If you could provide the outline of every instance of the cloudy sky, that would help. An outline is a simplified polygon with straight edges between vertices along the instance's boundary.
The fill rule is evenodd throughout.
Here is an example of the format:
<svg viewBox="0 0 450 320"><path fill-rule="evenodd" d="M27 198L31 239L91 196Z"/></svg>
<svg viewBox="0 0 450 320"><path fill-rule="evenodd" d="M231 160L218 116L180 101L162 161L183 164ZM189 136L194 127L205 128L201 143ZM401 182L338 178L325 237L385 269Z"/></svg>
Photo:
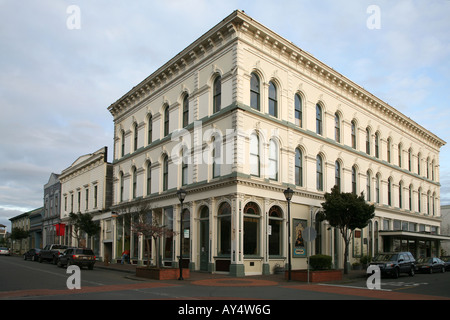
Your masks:
<svg viewBox="0 0 450 320"><path fill-rule="evenodd" d="M112 161L113 119L107 110L108 106L236 9L244 10L250 16L349 78L437 135L450 143L450 18L450 0L279 0L227 1L205 0L133 0L127 1L105 0L20 0L0 0L0 223L10 227L9 218L43 205L43 187L52 172L60 173L80 156L108 146ZM450 204L450 148L446 145L440 151L441 204Z"/></svg>

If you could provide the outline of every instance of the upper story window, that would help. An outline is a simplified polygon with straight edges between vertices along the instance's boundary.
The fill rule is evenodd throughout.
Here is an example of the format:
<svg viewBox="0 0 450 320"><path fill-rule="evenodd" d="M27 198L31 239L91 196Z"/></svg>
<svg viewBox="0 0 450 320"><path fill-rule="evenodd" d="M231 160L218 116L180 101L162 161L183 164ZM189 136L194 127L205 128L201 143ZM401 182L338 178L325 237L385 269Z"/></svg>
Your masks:
<svg viewBox="0 0 450 320"><path fill-rule="evenodd" d="M258 176L259 178L260 174L260 156L259 137L254 132L250 137L250 171L251 175Z"/></svg>
<svg viewBox="0 0 450 320"><path fill-rule="evenodd" d="M148 136L147 138L148 140L147 139L148 144L151 144L152 142L153 134L153 130L152 115L150 114L149 113L148 117L147 132L148 130L147 135Z"/></svg>
<svg viewBox="0 0 450 320"><path fill-rule="evenodd" d="M250 107L259 111L260 109L260 81L258 76L254 73L251 74L250 91Z"/></svg>
<svg viewBox="0 0 450 320"><path fill-rule="evenodd" d="M322 114L322 109L320 105L318 103L316 106L316 133L320 135L324 134L323 133Z"/></svg>
<svg viewBox="0 0 450 320"><path fill-rule="evenodd" d="M341 139L340 138L340 118L338 114L339 113L335 113L335 141L339 143L340 143Z"/></svg>
<svg viewBox="0 0 450 320"><path fill-rule="evenodd" d="M323 177L323 161L321 156L319 155L317 155L316 162L316 186L317 190L322 191L324 190Z"/></svg>
<svg viewBox="0 0 450 320"><path fill-rule="evenodd" d="M375 134L375 157L378 158L380 157L379 150L379 134L377 131Z"/></svg>
<svg viewBox="0 0 450 320"><path fill-rule="evenodd" d="M183 102L183 122L182 126L185 127L189 124L189 96L187 93L184 97Z"/></svg>
<svg viewBox="0 0 450 320"><path fill-rule="evenodd" d="M121 133L121 156L123 157L125 154L125 131L122 130Z"/></svg>
<svg viewBox="0 0 450 320"><path fill-rule="evenodd" d="M220 111L221 109L221 76L217 76L214 81L213 88L213 112L215 113Z"/></svg>
<svg viewBox="0 0 450 320"><path fill-rule="evenodd" d="M298 186L303 186L303 164L302 153L300 149L298 148L296 149L295 160L295 184Z"/></svg>
<svg viewBox="0 0 450 320"><path fill-rule="evenodd" d="M339 191L341 190L341 167L339 161L336 161L335 164L335 186L337 186Z"/></svg>
<svg viewBox="0 0 450 320"><path fill-rule="evenodd" d="M163 159L163 191L169 190L168 189L168 184L169 164L168 156L166 154L165 157Z"/></svg>
<svg viewBox="0 0 450 320"><path fill-rule="evenodd" d="M133 127L134 133L134 139L133 150L136 151L138 146L138 125L136 122Z"/></svg>
<svg viewBox="0 0 450 320"><path fill-rule="evenodd" d="M169 120L170 122L169 115L169 107L167 104L164 110L164 136L167 136L169 133Z"/></svg>
<svg viewBox="0 0 450 320"><path fill-rule="evenodd" d="M391 138L388 138L387 141L387 160L390 164L391 162L391 145L392 143Z"/></svg>
<svg viewBox="0 0 450 320"><path fill-rule="evenodd" d="M368 128L366 128L366 152L369 156L370 154L370 129Z"/></svg>
<svg viewBox="0 0 450 320"><path fill-rule="evenodd" d="M296 93L295 98L295 124L300 127L302 127L302 100L300 95Z"/></svg>
<svg viewBox="0 0 450 320"><path fill-rule="evenodd" d="M276 142L272 139L271 138L269 145L269 179L274 180L278 180L278 146Z"/></svg>
<svg viewBox="0 0 450 320"><path fill-rule="evenodd" d="M269 114L275 117L278 117L278 108L277 93L277 89L274 83L272 81L270 82L269 83Z"/></svg>
<svg viewBox="0 0 450 320"><path fill-rule="evenodd" d="M356 149L356 124L354 120L351 123L351 145L353 149Z"/></svg>

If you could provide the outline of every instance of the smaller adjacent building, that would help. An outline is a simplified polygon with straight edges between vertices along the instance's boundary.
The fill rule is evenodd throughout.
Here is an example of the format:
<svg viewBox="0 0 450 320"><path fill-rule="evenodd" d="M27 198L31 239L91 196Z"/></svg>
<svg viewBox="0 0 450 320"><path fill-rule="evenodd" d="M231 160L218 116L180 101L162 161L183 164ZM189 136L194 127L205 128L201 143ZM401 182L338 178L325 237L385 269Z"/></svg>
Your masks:
<svg viewBox="0 0 450 320"><path fill-rule="evenodd" d="M105 255L111 257L113 239L112 238L112 233L108 232L111 221L111 213L110 208L112 200L112 179L113 175L112 166L107 160L107 147L103 147L95 152L81 156L67 168L61 172L59 178L61 182L61 225L65 225L65 229L61 232L62 242L67 245L78 246L86 246L92 248L99 259L103 259ZM74 229L69 220L70 213L89 213L93 215L93 220L99 223L101 227L100 235L88 238L85 234L81 243L77 243L74 233Z"/></svg>
<svg viewBox="0 0 450 320"><path fill-rule="evenodd" d="M9 219L11 222L11 230L14 230L16 228L21 229L28 232L28 236L22 239L15 239L11 241L11 247L12 253L17 254L22 254L31 248L40 247L42 246L42 217L44 209L45 208L41 207L28 212L23 213Z"/></svg>
<svg viewBox="0 0 450 320"><path fill-rule="evenodd" d="M60 211L61 189L61 184L59 178L59 174L51 173L48 182L44 186L44 211L42 221L42 232L43 246L54 243L58 243L58 237L56 233L56 227L60 222Z"/></svg>

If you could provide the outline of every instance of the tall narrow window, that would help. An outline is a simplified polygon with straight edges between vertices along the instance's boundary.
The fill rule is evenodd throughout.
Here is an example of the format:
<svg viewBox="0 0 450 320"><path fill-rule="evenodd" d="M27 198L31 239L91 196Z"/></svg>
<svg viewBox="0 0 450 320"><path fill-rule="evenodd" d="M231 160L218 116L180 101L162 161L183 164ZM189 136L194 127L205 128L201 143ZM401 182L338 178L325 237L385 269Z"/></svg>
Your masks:
<svg viewBox="0 0 450 320"><path fill-rule="evenodd" d="M188 157L188 153L187 155L188 150L187 148L183 148L181 156L182 156L181 171L181 183L183 186L188 184L188 162L189 164Z"/></svg>
<svg viewBox="0 0 450 320"><path fill-rule="evenodd" d="M250 171L251 175L258 176L259 178L260 174L260 155L259 148L260 150L259 144L259 140L258 136L254 133L250 135Z"/></svg>
<svg viewBox="0 0 450 320"><path fill-rule="evenodd" d="M295 124L300 127L302 127L302 100L300 95L296 93L295 98Z"/></svg>
<svg viewBox="0 0 450 320"><path fill-rule="evenodd" d="M147 139L148 144L151 144L152 142L152 138L153 134L152 133L153 129L152 116L151 113L148 117L148 126L147 124L148 132L148 141Z"/></svg>
<svg viewBox="0 0 450 320"><path fill-rule="evenodd" d="M167 136L169 133L169 106L167 105L164 110L164 136Z"/></svg>
<svg viewBox="0 0 450 320"><path fill-rule="evenodd" d="M398 146L398 166L401 167L402 167L402 146L400 143Z"/></svg>
<svg viewBox="0 0 450 320"><path fill-rule="evenodd" d="M295 160L295 184L298 186L303 186L303 169L302 162L303 164L302 157L302 153L300 149L298 148L296 149Z"/></svg>
<svg viewBox="0 0 450 320"><path fill-rule="evenodd" d="M389 178L388 181L388 205L391 206L392 206L392 178Z"/></svg>
<svg viewBox="0 0 450 320"><path fill-rule="evenodd" d="M376 180L375 190L376 196L376 202L379 203L380 203L380 177L377 173Z"/></svg>
<svg viewBox="0 0 450 320"><path fill-rule="evenodd" d="M370 132L369 128L366 128L366 152L369 156L370 154Z"/></svg>
<svg viewBox="0 0 450 320"><path fill-rule="evenodd" d="M366 187L366 199L367 201L371 201L371 175L370 171L367 171L366 176L367 176Z"/></svg>
<svg viewBox="0 0 450 320"><path fill-rule="evenodd" d="M218 75L214 81L213 88L213 112L215 113L220 111L221 109L221 77L219 76Z"/></svg>
<svg viewBox="0 0 450 320"><path fill-rule="evenodd" d="M356 195L357 193L357 171L355 166L352 166L352 193Z"/></svg>
<svg viewBox="0 0 450 320"><path fill-rule="evenodd" d="M168 156L166 155L163 160L163 191L164 191L168 190L168 181L169 167L169 163Z"/></svg>
<svg viewBox="0 0 450 320"><path fill-rule="evenodd" d="M121 156L123 157L125 154L125 133L122 129L121 134Z"/></svg>
<svg viewBox="0 0 450 320"><path fill-rule="evenodd" d="M183 122L182 126L185 127L189 124L189 95L186 94L184 97L183 102Z"/></svg>
<svg viewBox="0 0 450 320"><path fill-rule="evenodd" d="M212 162L213 178L219 177L221 173L222 156L221 158L222 150L221 139L217 139L213 138L211 146L212 146Z"/></svg>
<svg viewBox="0 0 450 320"><path fill-rule="evenodd" d="M336 112L335 117L335 141L339 143L340 143L340 118L338 114Z"/></svg>
<svg viewBox="0 0 450 320"><path fill-rule="evenodd" d="M316 186L317 190L322 191L323 191L323 163L322 158L319 154L316 159Z"/></svg>
<svg viewBox="0 0 450 320"><path fill-rule="evenodd" d="M408 198L409 196L409 210L412 211L413 209L413 188L411 184L409 187Z"/></svg>
<svg viewBox="0 0 450 320"><path fill-rule="evenodd" d="M390 164L391 162L391 143L392 143L390 138L388 138L387 143L387 160Z"/></svg>
<svg viewBox="0 0 450 320"><path fill-rule="evenodd" d="M269 83L269 114L275 117L278 117L278 110L277 93L277 89L274 83L272 81L270 82Z"/></svg>
<svg viewBox="0 0 450 320"><path fill-rule="evenodd" d="M260 210L256 203L250 202L245 205L244 210L244 231L243 235L244 241L243 245L244 247L244 255L258 255L260 250L260 244L259 240L260 230L260 220L261 216L260 214Z"/></svg>
<svg viewBox="0 0 450 320"><path fill-rule="evenodd" d="M351 144L353 149L356 149L356 124L354 120L351 123Z"/></svg>
<svg viewBox="0 0 450 320"><path fill-rule="evenodd" d="M411 171L412 171L412 151L411 147L408 151L408 170Z"/></svg>
<svg viewBox="0 0 450 320"><path fill-rule="evenodd" d="M151 168L151 162L148 162L147 169L147 195L150 195L152 190L151 186L152 182L151 173L152 175Z"/></svg>
<svg viewBox="0 0 450 320"><path fill-rule="evenodd" d="M341 191L341 167L339 161L336 161L335 164L335 186L337 186L339 191Z"/></svg>
<svg viewBox="0 0 450 320"><path fill-rule="evenodd" d="M418 153L417 159L418 157L417 164L417 171L418 175L421 175L421 153Z"/></svg>
<svg viewBox="0 0 450 320"><path fill-rule="evenodd" d="M269 179L274 180L278 180L278 147L276 142L272 139L269 144Z"/></svg>
<svg viewBox="0 0 450 320"><path fill-rule="evenodd" d="M316 133L320 135L322 135L323 132L322 127L322 109L320 105L318 103L316 106Z"/></svg>
<svg viewBox="0 0 450 320"><path fill-rule="evenodd" d="M378 158L380 157L379 152L379 134L377 131L375 134L375 157Z"/></svg>
<svg viewBox="0 0 450 320"><path fill-rule="evenodd" d="M133 167L132 170L132 199L136 199L137 195L137 172L136 167Z"/></svg>
<svg viewBox="0 0 450 320"><path fill-rule="evenodd" d="M134 143L133 147L134 151L136 151L138 146L138 125L136 122L134 125Z"/></svg>
<svg viewBox="0 0 450 320"><path fill-rule="evenodd" d="M260 109L260 82L259 78L256 74L252 73L251 75L250 92L250 107L259 111Z"/></svg>
<svg viewBox="0 0 450 320"><path fill-rule="evenodd" d="M124 199L124 177L123 172L120 172L119 175L120 190L119 197L120 202L122 202ZM73 211L73 194L72 196L72 213Z"/></svg>
<svg viewBox="0 0 450 320"><path fill-rule="evenodd" d="M282 251L283 235L282 231L283 221L283 217L282 213L281 208L277 206L272 206L269 211L269 223L271 230L269 237L269 256L280 256Z"/></svg>
<svg viewBox="0 0 450 320"><path fill-rule="evenodd" d="M218 255L231 255L231 234L232 230L231 225L231 213L232 213L230 204L228 202L224 202L219 206L217 219L218 221L217 229L218 227L218 233L217 237L219 242L218 245Z"/></svg>
<svg viewBox="0 0 450 320"><path fill-rule="evenodd" d="M403 208L403 183L404 182L400 181L399 186L399 199L398 197L399 203L399 207L400 209Z"/></svg>

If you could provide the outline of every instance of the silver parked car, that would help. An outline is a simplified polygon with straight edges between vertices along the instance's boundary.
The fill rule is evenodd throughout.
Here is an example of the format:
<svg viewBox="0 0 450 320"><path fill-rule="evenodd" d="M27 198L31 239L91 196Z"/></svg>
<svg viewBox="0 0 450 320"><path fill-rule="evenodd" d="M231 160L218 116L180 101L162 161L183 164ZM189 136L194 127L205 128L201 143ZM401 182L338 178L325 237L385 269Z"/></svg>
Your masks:
<svg viewBox="0 0 450 320"><path fill-rule="evenodd" d="M9 248L5 247L0 247L0 255L5 255L9 256L10 255L10 251Z"/></svg>

